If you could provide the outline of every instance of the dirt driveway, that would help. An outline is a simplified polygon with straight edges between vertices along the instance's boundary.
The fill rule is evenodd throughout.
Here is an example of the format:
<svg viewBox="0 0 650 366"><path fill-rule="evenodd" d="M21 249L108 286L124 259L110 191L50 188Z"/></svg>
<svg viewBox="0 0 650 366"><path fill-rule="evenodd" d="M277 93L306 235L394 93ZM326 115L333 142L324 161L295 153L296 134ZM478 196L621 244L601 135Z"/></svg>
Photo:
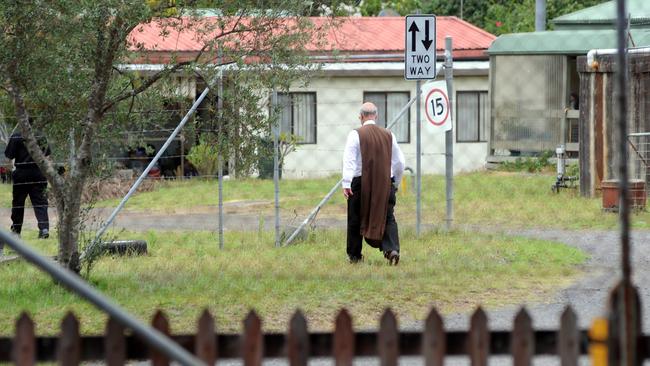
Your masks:
<svg viewBox="0 0 650 366"><path fill-rule="evenodd" d="M531 230L503 230L504 233L560 242L582 249L591 256L584 266L584 276L571 286L560 290L547 303L525 304L532 316L535 329L558 329L560 315L566 305L571 305L578 314L580 327L589 327L593 318L604 315L606 308L605 304L610 290L620 277L620 241L618 232L587 230L574 231L545 229L541 230L529 229ZM650 331L650 231L637 231L632 233L633 276L641 296L644 332ZM498 329L511 329L514 316L519 307L510 307L489 311L490 328ZM467 329L469 321L469 314L455 314L447 317L446 324L449 329Z"/></svg>

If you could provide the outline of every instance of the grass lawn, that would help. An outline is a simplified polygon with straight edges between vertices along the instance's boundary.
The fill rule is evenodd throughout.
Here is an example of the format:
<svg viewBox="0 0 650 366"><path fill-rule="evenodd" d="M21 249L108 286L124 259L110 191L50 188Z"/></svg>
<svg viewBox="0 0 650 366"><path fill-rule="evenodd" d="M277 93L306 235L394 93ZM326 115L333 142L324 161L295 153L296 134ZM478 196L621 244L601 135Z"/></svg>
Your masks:
<svg viewBox="0 0 650 366"><path fill-rule="evenodd" d="M126 233L120 237L144 238L149 242L150 255L141 257L105 257L98 261L89 279L98 289L147 322L156 308L164 309L170 318L173 332L192 332L201 310L207 307L216 316L219 331L239 332L243 318L250 308L256 308L264 319L263 328L268 331L285 331L288 318L296 308L301 308L307 316L311 330L331 330L333 318L340 307L347 307L352 313L356 328L375 328L383 308L391 307L397 312L400 324L407 325L424 318L432 305L444 313L472 310L477 304L493 307L508 304L545 301L556 288L567 285L580 275L579 264L585 260L584 253L561 244L522 238L459 232L450 234L432 233L416 239L411 231L402 230L402 260L397 268L387 265L380 252L364 247L365 262L355 265L347 264L344 252L344 234L340 231L317 231L303 244L281 249L272 248L273 236L267 232L242 233L226 232L227 249L219 251L214 233L204 232ZM22 310L28 311L36 320L38 334L57 334L62 315L71 310L80 315L83 333L102 333L105 317L91 306L55 284L43 274L24 262L11 262L0 267L0 334L12 334L14 321ZM28 231L23 237L48 255L55 252L55 240L35 240L36 232Z"/></svg>
<svg viewBox="0 0 650 366"><path fill-rule="evenodd" d="M10 184L0 184L0 203L1 207L11 207L12 199L12 185Z"/></svg>
<svg viewBox="0 0 650 366"><path fill-rule="evenodd" d="M555 179L554 174L539 174L496 172L477 172L454 176L454 218L456 224L510 227L545 227L575 229L611 229L616 227L618 218L617 214L602 212L600 198L587 199L580 196L578 190L564 190L559 194L552 193L550 188ZM218 194L216 181L191 180L187 181L162 182L158 190L135 195L126 205L126 210L154 212L180 213L205 211L216 212ZM224 181L225 214L273 214L273 182L268 180L249 179ZM339 176L325 179L281 180L281 208L285 217L295 217L299 222L309 213L339 179ZM424 176L422 192L422 223L443 226L445 215L445 176ZM415 194L409 183L398 194L397 217L399 223L412 225L415 221ZM342 195L337 192L320 213L320 217L332 217L345 218L346 210ZM650 212L632 214L632 221L635 228L650 228ZM100 207L115 207L120 200L98 202Z"/></svg>

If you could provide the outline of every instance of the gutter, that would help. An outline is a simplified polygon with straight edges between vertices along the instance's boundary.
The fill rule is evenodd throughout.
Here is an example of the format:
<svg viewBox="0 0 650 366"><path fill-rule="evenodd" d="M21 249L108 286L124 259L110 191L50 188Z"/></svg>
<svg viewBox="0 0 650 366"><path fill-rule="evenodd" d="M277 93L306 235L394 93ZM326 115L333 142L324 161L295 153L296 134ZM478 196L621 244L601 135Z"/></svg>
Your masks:
<svg viewBox="0 0 650 366"><path fill-rule="evenodd" d="M403 59L404 53L396 53L394 54L358 54L336 55L317 55L309 56L309 59L314 60L335 60L344 59L342 60L348 59L352 60L361 59Z"/></svg>
<svg viewBox="0 0 650 366"><path fill-rule="evenodd" d="M593 49L587 52L587 66L593 70L598 70L599 67L598 56L609 55L613 55L618 53L618 49ZM627 54L646 53L650 53L650 47L638 47L636 48L628 48L626 51Z"/></svg>
<svg viewBox="0 0 650 366"><path fill-rule="evenodd" d="M403 61L383 61L381 62L335 62L322 64L318 71L321 72L339 75L364 76L374 76L403 75L404 65ZM457 61L454 65L454 73L458 75L487 75L489 70L489 61ZM166 64L121 64L115 66L119 69L125 71L158 72L168 67ZM237 70L236 64L227 64L215 67L226 72ZM178 74L184 71L177 71Z"/></svg>

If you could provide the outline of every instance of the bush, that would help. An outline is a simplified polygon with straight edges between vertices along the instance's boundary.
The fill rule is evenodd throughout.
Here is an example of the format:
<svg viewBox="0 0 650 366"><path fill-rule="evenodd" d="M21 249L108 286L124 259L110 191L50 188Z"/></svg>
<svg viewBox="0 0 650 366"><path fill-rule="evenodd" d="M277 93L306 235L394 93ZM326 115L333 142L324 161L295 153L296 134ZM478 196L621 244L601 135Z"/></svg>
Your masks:
<svg viewBox="0 0 650 366"><path fill-rule="evenodd" d="M217 174L218 166L218 148L216 144L209 142L206 137L202 136L199 141L199 143L191 148L187 157L190 162L197 170L200 176L213 176Z"/></svg>
<svg viewBox="0 0 650 366"><path fill-rule="evenodd" d="M547 168L552 166L549 160L554 154L550 151L544 151L537 157L529 157L524 159L518 158L513 162L503 162L498 170L511 171L524 171L532 173L537 173L542 171Z"/></svg>

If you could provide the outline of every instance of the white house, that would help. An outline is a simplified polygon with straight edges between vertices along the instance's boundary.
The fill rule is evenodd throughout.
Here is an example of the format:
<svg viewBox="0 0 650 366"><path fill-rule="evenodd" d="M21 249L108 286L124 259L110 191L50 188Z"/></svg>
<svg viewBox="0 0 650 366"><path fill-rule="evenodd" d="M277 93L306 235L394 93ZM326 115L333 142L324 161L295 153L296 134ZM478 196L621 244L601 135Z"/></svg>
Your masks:
<svg viewBox="0 0 650 366"><path fill-rule="evenodd" d="M283 166L283 176L287 178L304 178L340 174L343 148L347 134L359 125L359 108L364 101L373 101L379 108L379 123L385 126L416 94L416 82L404 80L405 17L352 17L343 19L340 25L330 30L327 46L311 47L315 61L322 63L322 73L310 80L308 86L291 88L289 92L280 94L277 99L284 107L281 119L281 131L299 136L300 143L296 151L288 155ZM495 36L455 17L439 16L437 20L436 45L439 63L443 60L445 37L450 35L453 41L454 75L453 115L454 127L454 168L456 172L477 170L485 166L488 151L489 111L488 85L489 63L486 52ZM422 169L425 174L444 174L444 133L434 133L424 124L422 130ZM407 166L416 168L416 103L392 128L406 156ZM165 50L162 44L157 46L156 51L176 52L176 49ZM439 78L444 80L444 73L440 73ZM152 36L145 34L137 37Z"/></svg>

